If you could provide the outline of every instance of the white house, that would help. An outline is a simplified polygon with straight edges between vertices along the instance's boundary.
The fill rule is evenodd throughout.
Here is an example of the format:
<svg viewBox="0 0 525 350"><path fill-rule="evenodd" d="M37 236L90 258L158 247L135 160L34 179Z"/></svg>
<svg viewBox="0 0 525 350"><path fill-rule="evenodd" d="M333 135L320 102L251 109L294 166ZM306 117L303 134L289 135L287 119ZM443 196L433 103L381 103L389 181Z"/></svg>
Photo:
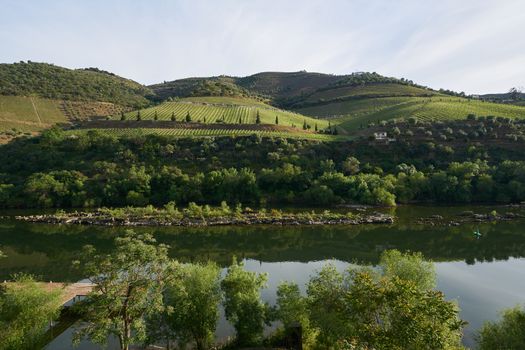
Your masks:
<svg viewBox="0 0 525 350"><path fill-rule="evenodd" d="M386 140L388 139L387 134L387 132L375 132L374 134L375 140Z"/></svg>

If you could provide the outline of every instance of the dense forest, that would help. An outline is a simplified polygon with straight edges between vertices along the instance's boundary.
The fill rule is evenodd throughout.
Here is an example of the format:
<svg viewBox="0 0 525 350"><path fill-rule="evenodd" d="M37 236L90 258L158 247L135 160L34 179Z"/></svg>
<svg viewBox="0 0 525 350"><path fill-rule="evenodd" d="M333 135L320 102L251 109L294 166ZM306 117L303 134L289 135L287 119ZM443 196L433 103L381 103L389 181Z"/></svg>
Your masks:
<svg viewBox="0 0 525 350"><path fill-rule="evenodd" d="M0 207L76 207L165 205L171 201L183 205L193 202L206 204L239 203L256 207L267 205L330 206L353 203L394 206L398 203L422 202L455 203L488 202L512 203L525 201L525 163L522 156L523 139L517 139L507 148L491 143L478 143L474 149L469 141L455 143L452 147L402 139L388 146L372 143L365 139L343 142L327 142L265 138L255 135L248 137L223 137L200 139L180 139L157 135L117 137L95 131L77 135L54 128L37 138L20 139L3 146L0 155Z"/></svg>

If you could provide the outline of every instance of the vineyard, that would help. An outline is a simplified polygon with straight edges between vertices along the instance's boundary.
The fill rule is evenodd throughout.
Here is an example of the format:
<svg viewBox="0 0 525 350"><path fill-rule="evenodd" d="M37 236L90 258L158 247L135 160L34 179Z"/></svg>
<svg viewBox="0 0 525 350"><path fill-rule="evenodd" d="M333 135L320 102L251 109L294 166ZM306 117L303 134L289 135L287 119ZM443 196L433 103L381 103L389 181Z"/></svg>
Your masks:
<svg viewBox="0 0 525 350"><path fill-rule="evenodd" d="M70 130L66 132L72 135L94 131L118 137L128 137L154 134L155 135L174 137L178 138L193 137L209 137L230 136L234 137L239 136L248 136L256 134L262 137L276 137L302 139L325 141L331 141L343 139L343 136L336 136L325 134L294 132L266 129L257 130L241 129L232 127L232 128L153 128L102 128Z"/></svg>
<svg viewBox="0 0 525 350"><path fill-rule="evenodd" d="M348 132L352 132L371 123L377 123L378 121L413 117L426 121L437 120L454 120L466 118L469 113L481 116L490 116L516 118L525 118L525 107L492 103L453 97L388 97L386 98L373 98L352 100L299 109L298 112L308 115L314 115L326 118L331 118L332 122L339 125Z"/></svg>
<svg viewBox="0 0 525 350"><path fill-rule="evenodd" d="M409 85L395 84L367 84L369 85L350 86L338 87L320 90L309 96L306 100L308 102L316 102L320 100L324 100L328 101L332 99L339 99L347 97L368 96L379 96L377 97L386 96L394 97L397 96L422 96L437 95L437 93L433 91Z"/></svg>
<svg viewBox="0 0 525 350"><path fill-rule="evenodd" d="M156 118L159 120L171 120L173 116L177 121L185 121L188 114L192 121L203 123L248 124L255 124L258 112L262 124L274 124L277 117L279 125L302 127L305 120L312 129L317 125L320 130L328 127L328 122L324 120L319 120L292 112L281 110L252 99L237 99L220 97L204 98L190 98L172 102L165 102L160 105L138 111L129 112L125 114L125 119L130 120L136 120L139 113L142 120L152 120ZM121 115L113 115L111 119L120 119Z"/></svg>

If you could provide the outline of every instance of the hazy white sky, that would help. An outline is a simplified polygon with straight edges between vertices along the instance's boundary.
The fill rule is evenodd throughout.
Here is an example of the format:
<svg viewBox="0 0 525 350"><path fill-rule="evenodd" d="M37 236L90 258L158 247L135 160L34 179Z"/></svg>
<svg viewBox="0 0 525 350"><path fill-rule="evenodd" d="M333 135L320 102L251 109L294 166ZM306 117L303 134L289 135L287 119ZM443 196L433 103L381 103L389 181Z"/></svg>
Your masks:
<svg viewBox="0 0 525 350"><path fill-rule="evenodd" d="M186 77L224 74L242 76L262 71L293 71L302 70L341 74L357 71L374 71L389 76L404 77L434 88L448 88L469 93L503 92L514 86L525 86L525 0L289 0L208 0L61 0L0 0L0 62L8 63L24 60L48 62L72 68L98 67L146 84Z"/></svg>

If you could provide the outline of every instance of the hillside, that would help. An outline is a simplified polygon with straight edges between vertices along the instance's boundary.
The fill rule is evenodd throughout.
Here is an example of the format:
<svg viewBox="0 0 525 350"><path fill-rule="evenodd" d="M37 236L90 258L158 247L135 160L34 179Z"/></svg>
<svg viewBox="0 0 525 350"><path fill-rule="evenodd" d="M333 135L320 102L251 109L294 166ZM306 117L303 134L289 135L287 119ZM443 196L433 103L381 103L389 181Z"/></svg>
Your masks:
<svg viewBox="0 0 525 350"><path fill-rule="evenodd" d="M400 97L368 98L331 103L298 109L297 112L307 115L331 119L333 123L339 125L348 132L353 132L360 128L379 121L386 121L398 118L406 119L413 117L423 120L451 120L464 119L470 114L481 116L490 116L514 118L525 118L525 107L471 100L454 97L435 96L437 97Z"/></svg>
<svg viewBox="0 0 525 350"><path fill-rule="evenodd" d="M278 109L250 98L206 97L195 97L193 98L186 98L171 102L165 102L159 105L138 111L129 112L124 114L125 120L136 120L139 114L141 120L152 120L156 118L159 120L167 120L186 121L187 114L192 122L209 123L242 124L255 124L258 113L261 124L275 124L277 117L279 125L288 126L295 126L301 129L305 121L313 129L316 123L319 129L327 127L329 123L325 120L319 120L292 112ZM111 119L121 119L122 115L114 115Z"/></svg>
<svg viewBox="0 0 525 350"><path fill-rule="evenodd" d="M52 99L63 100L92 101L109 102L125 106L140 107L149 104L147 97L152 94L151 90L138 83L95 68L73 70L45 63L37 63L29 61L11 64L0 64L0 95L29 96L35 96Z"/></svg>
<svg viewBox="0 0 525 350"><path fill-rule="evenodd" d="M24 133L31 134L42 130L58 123L66 123L68 120L62 111L60 102L56 100L45 99L34 97L10 96L0 96L0 143L4 143L14 137Z"/></svg>

